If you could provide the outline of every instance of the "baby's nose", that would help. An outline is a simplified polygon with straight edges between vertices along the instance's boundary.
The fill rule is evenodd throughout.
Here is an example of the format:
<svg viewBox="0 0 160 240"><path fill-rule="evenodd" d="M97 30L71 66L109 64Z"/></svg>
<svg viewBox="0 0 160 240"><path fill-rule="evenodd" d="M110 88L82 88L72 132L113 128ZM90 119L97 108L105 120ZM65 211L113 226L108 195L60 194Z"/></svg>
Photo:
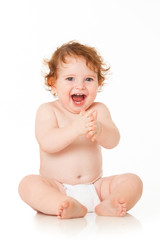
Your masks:
<svg viewBox="0 0 160 240"><path fill-rule="evenodd" d="M75 85L75 88L78 89L85 89L85 83L82 81L77 81Z"/></svg>

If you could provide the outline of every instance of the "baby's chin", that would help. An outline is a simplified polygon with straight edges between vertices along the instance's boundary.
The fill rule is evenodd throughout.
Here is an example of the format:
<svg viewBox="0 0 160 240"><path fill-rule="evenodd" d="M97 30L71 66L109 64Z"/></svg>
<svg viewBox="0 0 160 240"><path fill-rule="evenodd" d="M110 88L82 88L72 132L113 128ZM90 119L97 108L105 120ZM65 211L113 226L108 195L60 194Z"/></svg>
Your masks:
<svg viewBox="0 0 160 240"><path fill-rule="evenodd" d="M80 106L82 107L72 108L67 107L66 110L73 114L79 114L83 111L85 111L89 108L85 106Z"/></svg>
<svg viewBox="0 0 160 240"><path fill-rule="evenodd" d="M75 114L80 114L81 113L81 109L77 110L67 109L70 113Z"/></svg>
<svg viewBox="0 0 160 240"><path fill-rule="evenodd" d="M80 111L85 111L89 110L89 109L92 104L86 103L82 105L78 105L78 104L76 105L72 103L67 104L63 103L61 103L61 105L64 109L73 114L79 114L82 112Z"/></svg>

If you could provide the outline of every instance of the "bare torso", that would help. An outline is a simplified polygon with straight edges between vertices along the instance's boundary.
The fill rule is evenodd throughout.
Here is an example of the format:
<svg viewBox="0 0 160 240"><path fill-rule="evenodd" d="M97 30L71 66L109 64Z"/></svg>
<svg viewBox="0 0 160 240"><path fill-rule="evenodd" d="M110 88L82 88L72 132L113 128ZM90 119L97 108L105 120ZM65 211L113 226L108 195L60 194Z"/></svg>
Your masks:
<svg viewBox="0 0 160 240"><path fill-rule="evenodd" d="M52 154L45 152L40 148L40 175L42 175L49 178L54 179L61 183L75 184L92 182L96 179L101 176L102 172L102 161L101 148L96 142L92 142L84 136L79 136L74 142L64 149L58 152ZM55 114L57 122L57 127L61 128L65 126L76 119L77 115L66 111L62 111L58 101L54 101L56 102L48 103L53 110L53 114Z"/></svg>

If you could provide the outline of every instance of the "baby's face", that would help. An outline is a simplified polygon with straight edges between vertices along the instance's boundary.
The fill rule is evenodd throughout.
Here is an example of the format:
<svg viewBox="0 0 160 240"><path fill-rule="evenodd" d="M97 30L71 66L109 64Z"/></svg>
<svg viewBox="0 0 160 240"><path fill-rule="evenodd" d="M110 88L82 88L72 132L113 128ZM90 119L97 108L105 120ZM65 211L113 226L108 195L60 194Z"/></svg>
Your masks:
<svg viewBox="0 0 160 240"><path fill-rule="evenodd" d="M59 64L59 67L57 73L57 79L54 87L55 87L59 99L64 108L73 113L80 113L81 109L83 108L88 109L95 99L97 94L98 86L98 78L97 74L86 65L86 61L85 59L81 57L82 58L67 57L66 62L67 63L63 63Z"/></svg>

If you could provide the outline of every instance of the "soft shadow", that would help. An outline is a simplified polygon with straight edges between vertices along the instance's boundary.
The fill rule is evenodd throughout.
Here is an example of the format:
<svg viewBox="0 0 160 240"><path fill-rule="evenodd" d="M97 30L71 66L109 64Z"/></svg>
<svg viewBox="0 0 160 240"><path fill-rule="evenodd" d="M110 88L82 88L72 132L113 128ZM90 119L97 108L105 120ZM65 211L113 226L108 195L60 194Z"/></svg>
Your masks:
<svg viewBox="0 0 160 240"><path fill-rule="evenodd" d="M61 237L66 237L75 236L79 235L81 231L86 228L87 224L87 222L86 218L67 219L62 219L64 220L59 219L55 216L50 216L39 213L37 213L34 217L34 221L37 228L42 231L45 232L52 234L55 236L55 234Z"/></svg>
<svg viewBox="0 0 160 240"><path fill-rule="evenodd" d="M106 236L111 237L117 237L121 235L125 237L130 236L135 236L140 233L142 227L139 221L132 215L128 214L124 217L108 217L98 216L94 213L90 213L86 215L87 216L83 218L71 219L65 219L63 220L59 219L55 216L50 216L38 213L34 217L34 222L37 229L41 232L46 233L52 236L56 236L62 238L67 238L79 236L84 237L92 237L92 239L96 239L97 237L101 239Z"/></svg>
<svg viewBox="0 0 160 240"><path fill-rule="evenodd" d="M97 228L97 233L104 235L105 234L112 234L116 235L129 233L131 235L137 234L142 231L142 226L140 222L133 216L130 214L126 214L126 216L122 217L110 217L96 216L96 220L95 221Z"/></svg>

